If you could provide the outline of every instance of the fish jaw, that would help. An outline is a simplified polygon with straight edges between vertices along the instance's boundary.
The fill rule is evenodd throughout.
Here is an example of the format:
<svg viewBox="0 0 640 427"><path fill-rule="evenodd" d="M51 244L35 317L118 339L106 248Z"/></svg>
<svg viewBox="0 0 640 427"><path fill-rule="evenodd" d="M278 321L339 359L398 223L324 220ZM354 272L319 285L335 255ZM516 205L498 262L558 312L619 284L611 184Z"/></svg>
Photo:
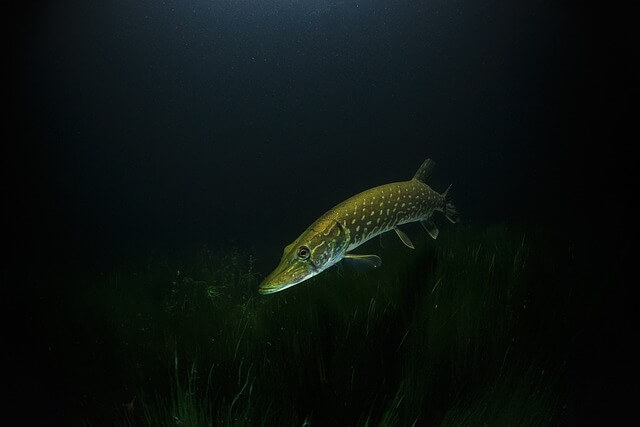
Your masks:
<svg viewBox="0 0 640 427"><path fill-rule="evenodd" d="M318 273L303 263L296 263L293 265L289 265L289 263L282 262L272 273L267 276L259 286L258 292L263 295L266 295L278 292L298 284L312 277Z"/></svg>

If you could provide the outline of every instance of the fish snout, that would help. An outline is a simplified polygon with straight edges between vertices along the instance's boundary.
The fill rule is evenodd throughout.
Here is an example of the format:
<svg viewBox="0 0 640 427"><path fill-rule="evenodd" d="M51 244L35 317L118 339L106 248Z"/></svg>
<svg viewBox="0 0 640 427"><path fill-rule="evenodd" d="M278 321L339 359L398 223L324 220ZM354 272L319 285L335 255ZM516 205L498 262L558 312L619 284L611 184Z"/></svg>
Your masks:
<svg viewBox="0 0 640 427"><path fill-rule="evenodd" d="M279 267L266 277L259 286L258 291L261 295L266 295L281 291L297 284L307 279L313 275L313 272L302 266L295 268L285 268Z"/></svg>

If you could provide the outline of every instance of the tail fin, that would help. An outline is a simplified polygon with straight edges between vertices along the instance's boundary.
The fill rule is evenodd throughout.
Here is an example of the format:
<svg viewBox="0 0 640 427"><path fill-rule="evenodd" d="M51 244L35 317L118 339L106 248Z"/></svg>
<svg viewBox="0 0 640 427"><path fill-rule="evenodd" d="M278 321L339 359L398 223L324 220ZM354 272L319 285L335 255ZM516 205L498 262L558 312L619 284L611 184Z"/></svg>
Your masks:
<svg viewBox="0 0 640 427"><path fill-rule="evenodd" d="M445 205L444 209L444 213L447 219L452 223L458 222L459 218L459 214L452 202L452 198L450 190L452 185L449 186L442 195L444 199Z"/></svg>

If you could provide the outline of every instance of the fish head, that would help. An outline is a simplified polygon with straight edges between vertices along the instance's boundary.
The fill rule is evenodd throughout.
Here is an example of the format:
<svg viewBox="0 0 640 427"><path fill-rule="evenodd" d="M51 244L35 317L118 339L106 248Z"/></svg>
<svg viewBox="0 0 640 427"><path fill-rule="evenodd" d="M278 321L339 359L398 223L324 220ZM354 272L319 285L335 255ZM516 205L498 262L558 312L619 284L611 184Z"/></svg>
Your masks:
<svg viewBox="0 0 640 427"><path fill-rule="evenodd" d="M262 281L259 287L259 293L264 295L278 292L300 283L320 273L342 259L349 244L349 238L348 231L335 220L319 220L310 227L297 239L285 248L278 267Z"/></svg>

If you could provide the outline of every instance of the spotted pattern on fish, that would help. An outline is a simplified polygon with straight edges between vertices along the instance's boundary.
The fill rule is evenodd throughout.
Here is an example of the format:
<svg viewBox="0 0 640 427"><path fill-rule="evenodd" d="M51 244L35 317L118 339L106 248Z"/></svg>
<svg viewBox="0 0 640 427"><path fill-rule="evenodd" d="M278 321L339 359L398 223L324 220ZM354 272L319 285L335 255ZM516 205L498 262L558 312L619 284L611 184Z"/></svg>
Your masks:
<svg viewBox="0 0 640 427"><path fill-rule="evenodd" d="M350 251L376 236L391 230L400 225L430 218L435 211L444 211L446 201L443 196L432 189L426 184L416 180L397 182L379 186L360 193L337 205L322 216L318 221L328 218L342 222L348 230L350 241L347 251ZM357 213L358 206L369 204L374 199L382 200L378 205L379 209L370 211L365 215L353 217L350 222L346 220ZM374 223L375 227L369 227Z"/></svg>
<svg viewBox="0 0 640 427"><path fill-rule="evenodd" d="M432 237L436 238L438 230L430 219L435 211L442 211L451 222L456 222L459 216L450 200L449 188L441 194L426 184L435 163L428 158L421 166L411 180L391 183L375 187L357 194L332 208L314 222L293 242L284 249L280 264L260 285L260 292L266 294L277 292L299 283L325 270L344 258L350 258L378 267L381 263L380 258L374 255L353 255L348 253L372 238L388 231L395 230L406 245L413 249L412 241L396 227L406 223L420 221Z"/></svg>

